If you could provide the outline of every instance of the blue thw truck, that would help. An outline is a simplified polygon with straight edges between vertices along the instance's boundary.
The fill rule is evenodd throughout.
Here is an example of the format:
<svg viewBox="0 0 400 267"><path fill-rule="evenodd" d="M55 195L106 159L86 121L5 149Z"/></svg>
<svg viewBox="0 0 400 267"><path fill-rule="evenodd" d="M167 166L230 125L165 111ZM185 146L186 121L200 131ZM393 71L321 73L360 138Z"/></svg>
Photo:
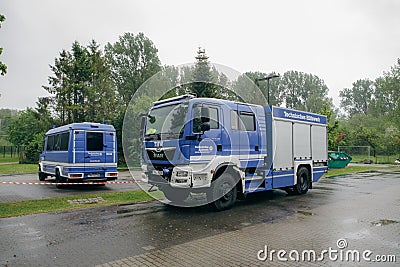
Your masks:
<svg viewBox="0 0 400 267"><path fill-rule="evenodd" d="M305 194L321 177L328 169L327 144L327 117L322 115L274 106L263 106L209 98L198 98L192 95L186 95L155 102L143 122L142 168L149 183L159 188L171 202L182 203L187 199L190 193L206 193L209 201L219 210L231 208L237 199L251 193L276 189L282 189L295 194Z"/></svg>
<svg viewBox="0 0 400 267"><path fill-rule="evenodd" d="M117 152L116 133L114 127L111 125L96 123L84 122L86 123L74 123L51 129L45 135L43 147L42 151L40 155L38 175L40 181L44 181L48 176L54 176L57 183L70 182L104 181L117 179L118 175L117 168Z"/></svg>

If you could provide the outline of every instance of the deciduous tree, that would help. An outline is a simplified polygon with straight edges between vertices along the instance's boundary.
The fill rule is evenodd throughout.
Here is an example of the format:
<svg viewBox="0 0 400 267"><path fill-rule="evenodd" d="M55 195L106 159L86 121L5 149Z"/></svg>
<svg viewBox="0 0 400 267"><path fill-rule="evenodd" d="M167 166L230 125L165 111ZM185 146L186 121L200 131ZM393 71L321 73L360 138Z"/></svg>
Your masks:
<svg viewBox="0 0 400 267"><path fill-rule="evenodd" d="M325 83L322 79L315 75L297 71L289 71L284 73L279 82L279 86L282 93L282 97L284 100L287 107L316 113L322 109L324 103L330 103L331 106L332 100L328 96L328 88Z"/></svg>
<svg viewBox="0 0 400 267"><path fill-rule="evenodd" d="M340 106L351 116L355 114L361 114L368 115L371 102L375 90L375 86L374 82L368 79L360 79L353 83L352 88L346 88L341 91L339 95L341 100Z"/></svg>
<svg viewBox="0 0 400 267"><path fill-rule="evenodd" d="M111 77L118 93L125 107L127 106L137 89L149 78L156 73L161 70L161 64L157 54L158 51L153 42L142 33L135 35L131 33L125 33L124 35L120 36L118 41L113 44L109 43L105 46L105 53L107 61L111 69Z"/></svg>

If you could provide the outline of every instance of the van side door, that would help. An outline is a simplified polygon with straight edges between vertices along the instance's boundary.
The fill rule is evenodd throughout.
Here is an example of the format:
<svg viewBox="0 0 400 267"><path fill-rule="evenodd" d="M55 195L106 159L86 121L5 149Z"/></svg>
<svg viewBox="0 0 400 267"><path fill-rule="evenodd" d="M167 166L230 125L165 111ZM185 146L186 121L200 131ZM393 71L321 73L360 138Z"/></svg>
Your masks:
<svg viewBox="0 0 400 267"><path fill-rule="evenodd" d="M104 132L104 143L105 159L105 163L115 163L117 162L116 147L116 139L115 132Z"/></svg>

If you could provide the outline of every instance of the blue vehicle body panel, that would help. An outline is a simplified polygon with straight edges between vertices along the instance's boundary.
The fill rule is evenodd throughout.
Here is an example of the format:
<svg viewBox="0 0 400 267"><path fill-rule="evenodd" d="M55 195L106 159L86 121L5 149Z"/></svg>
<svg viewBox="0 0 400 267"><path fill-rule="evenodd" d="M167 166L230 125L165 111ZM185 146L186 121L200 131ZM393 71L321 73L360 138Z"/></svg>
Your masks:
<svg viewBox="0 0 400 267"><path fill-rule="evenodd" d="M62 177L73 179L107 179L109 180L117 178L117 159L116 136L115 130L112 125L108 125L96 123L74 123L49 130L45 135L45 143L44 148L40 156L40 164L41 171L49 175L55 175L57 170Z"/></svg>
<svg viewBox="0 0 400 267"><path fill-rule="evenodd" d="M181 136L174 138L162 138L154 140L142 136L143 140L142 163L163 172L163 177L168 181L166 173L170 174L173 168L177 166L192 166L198 164L207 164L222 158L221 164L233 164L229 157L237 159L239 169L245 174L243 178L243 194L280 188L284 189L296 185L296 166L308 165L311 171L312 182L317 182L327 169L327 160L314 160L311 156L303 163L291 155L286 156L291 159L291 167L286 169L275 168L274 156L278 149L277 145L274 141L276 136L276 121L282 121L291 124L303 124L310 133L313 126L326 130L327 122L326 116L312 113L277 107L253 105L218 99L204 98L187 98L183 97L164 102L160 101L150 109L149 114L154 109L171 105L184 103L188 105L186 120ZM194 132L194 105L217 109L219 127L210 129L200 134ZM156 159L158 151L163 151L168 157ZM255 125L253 129L245 123L250 121L253 115ZM240 117L240 123L235 120ZM212 172L218 169L213 167Z"/></svg>

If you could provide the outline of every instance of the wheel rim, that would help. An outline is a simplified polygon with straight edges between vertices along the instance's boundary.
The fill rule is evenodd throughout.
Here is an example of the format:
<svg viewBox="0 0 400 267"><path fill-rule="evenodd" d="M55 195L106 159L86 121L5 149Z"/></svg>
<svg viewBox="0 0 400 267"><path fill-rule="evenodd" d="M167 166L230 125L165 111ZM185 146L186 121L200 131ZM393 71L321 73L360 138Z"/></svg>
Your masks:
<svg viewBox="0 0 400 267"><path fill-rule="evenodd" d="M303 173L300 177L300 181L301 189L302 191L307 189L307 176Z"/></svg>
<svg viewBox="0 0 400 267"><path fill-rule="evenodd" d="M221 201L226 202L230 201L232 197L233 192L232 191L232 185L228 183L223 183L221 186L221 192L222 194Z"/></svg>

